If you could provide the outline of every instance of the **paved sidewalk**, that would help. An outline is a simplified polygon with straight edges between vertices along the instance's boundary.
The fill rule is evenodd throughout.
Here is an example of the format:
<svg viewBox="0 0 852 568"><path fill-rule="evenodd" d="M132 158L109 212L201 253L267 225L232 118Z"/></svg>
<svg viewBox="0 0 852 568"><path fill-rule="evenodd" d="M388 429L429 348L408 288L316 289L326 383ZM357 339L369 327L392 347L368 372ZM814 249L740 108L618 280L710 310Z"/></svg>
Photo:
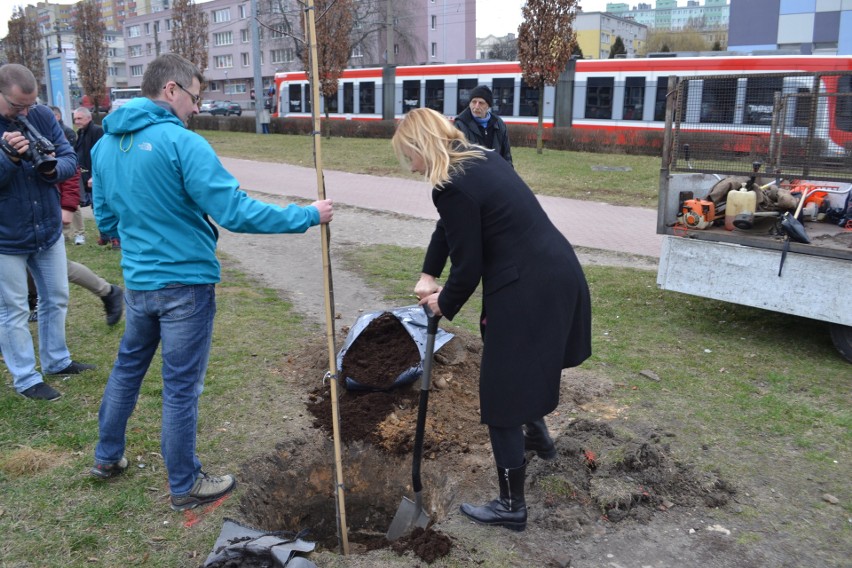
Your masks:
<svg viewBox="0 0 852 568"><path fill-rule="evenodd" d="M661 237L656 234L656 210L616 206L595 202L540 196L540 201L551 219L573 245L659 258ZM387 211L427 219L438 219L432 200L428 183L398 178L373 176L326 170L324 176L327 197L338 203L374 210ZM297 166L221 157L222 164L240 181L242 189L277 195L297 197L314 200L317 196L316 169Z"/></svg>

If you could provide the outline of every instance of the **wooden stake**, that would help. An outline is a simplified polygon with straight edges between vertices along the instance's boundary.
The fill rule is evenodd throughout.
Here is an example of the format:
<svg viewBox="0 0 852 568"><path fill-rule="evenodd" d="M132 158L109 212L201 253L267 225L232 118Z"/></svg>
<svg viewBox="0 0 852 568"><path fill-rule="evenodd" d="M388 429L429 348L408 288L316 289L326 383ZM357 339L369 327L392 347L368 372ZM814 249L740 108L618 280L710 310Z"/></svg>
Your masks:
<svg viewBox="0 0 852 568"><path fill-rule="evenodd" d="M322 224L321 229L327 343L328 347L330 391L331 400L335 470L335 485L338 537L343 555L348 555L349 550L345 510L345 499L342 466L338 395L338 371L336 367L336 357L333 290L330 256L330 230L328 224ZM312 134L319 201L326 199L322 166L321 142L320 97L318 75L317 50L314 0L307 0L306 15L306 28L310 57L311 112L313 121L313 130Z"/></svg>

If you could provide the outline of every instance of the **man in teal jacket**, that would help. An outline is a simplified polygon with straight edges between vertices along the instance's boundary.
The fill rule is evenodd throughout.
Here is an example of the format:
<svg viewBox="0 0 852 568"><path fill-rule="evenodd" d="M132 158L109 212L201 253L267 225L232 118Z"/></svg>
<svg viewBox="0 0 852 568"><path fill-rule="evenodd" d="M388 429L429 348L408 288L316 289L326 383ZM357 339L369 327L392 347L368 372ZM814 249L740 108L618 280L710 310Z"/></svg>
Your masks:
<svg viewBox="0 0 852 568"><path fill-rule="evenodd" d="M142 95L107 116L103 123L105 134L93 149L93 208L100 231L120 235L122 246L122 265L125 282L126 327L99 411L99 436L92 475L106 479L126 470L125 431L144 377L158 346L162 344L163 402L161 448L168 474L172 509L183 510L216 500L232 491L237 481L230 475L212 476L205 473L195 452L199 394L203 391L215 313L215 285L220 279L220 267L215 254L218 231L210 219L229 231L253 233L300 233L317 224L331 222L333 212L331 200L323 200L304 207L293 205L284 208L249 198L239 187L237 180L225 170L207 141L184 126L198 110L203 76L191 62L175 54L165 54L150 62L142 79Z"/></svg>

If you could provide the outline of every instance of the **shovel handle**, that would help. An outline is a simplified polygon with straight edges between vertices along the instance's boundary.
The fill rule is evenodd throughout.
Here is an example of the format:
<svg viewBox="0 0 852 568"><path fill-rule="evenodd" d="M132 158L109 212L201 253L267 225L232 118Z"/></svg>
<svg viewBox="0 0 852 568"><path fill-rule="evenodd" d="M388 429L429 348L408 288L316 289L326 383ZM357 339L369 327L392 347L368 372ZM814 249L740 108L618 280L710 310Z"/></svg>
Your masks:
<svg viewBox="0 0 852 568"><path fill-rule="evenodd" d="M421 472L421 466L429 392L431 380L435 338L440 317L435 315L425 303L424 310L427 317L427 335L424 356L423 368L414 443L412 474L412 486L416 495L422 491Z"/></svg>

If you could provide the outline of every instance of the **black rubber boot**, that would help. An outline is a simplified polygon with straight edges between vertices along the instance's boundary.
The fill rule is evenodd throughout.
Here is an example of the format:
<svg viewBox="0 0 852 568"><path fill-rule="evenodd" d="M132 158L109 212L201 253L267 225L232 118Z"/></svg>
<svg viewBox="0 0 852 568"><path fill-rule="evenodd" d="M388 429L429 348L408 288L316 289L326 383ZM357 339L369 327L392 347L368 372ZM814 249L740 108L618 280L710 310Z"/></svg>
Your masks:
<svg viewBox="0 0 852 568"><path fill-rule="evenodd" d="M122 316L124 305L124 292L122 288L112 284L110 292L107 296L101 297L105 310L106 323L110 326L117 324L120 320Z"/></svg>
<svg viewBox="0 0 852 568"><path fill-rule="evenodd" d="M527 513L524 494L525 474L527 462L515 469L497 468L500 492L500 497L484 505L479 507L464 503L460 507L461 512L469 518L479 523L487 525L500 526L516 531L524 531L526 527Z"/></svg>
<svg viewBox="0 0 852 568"><path fill-rule="evenodd" d="M534 422L528 423L524 425L524 445L525 451L533 451L543 460L554 460L558 454L554 443L550 436L544 420L541 419Z"/></svg>

